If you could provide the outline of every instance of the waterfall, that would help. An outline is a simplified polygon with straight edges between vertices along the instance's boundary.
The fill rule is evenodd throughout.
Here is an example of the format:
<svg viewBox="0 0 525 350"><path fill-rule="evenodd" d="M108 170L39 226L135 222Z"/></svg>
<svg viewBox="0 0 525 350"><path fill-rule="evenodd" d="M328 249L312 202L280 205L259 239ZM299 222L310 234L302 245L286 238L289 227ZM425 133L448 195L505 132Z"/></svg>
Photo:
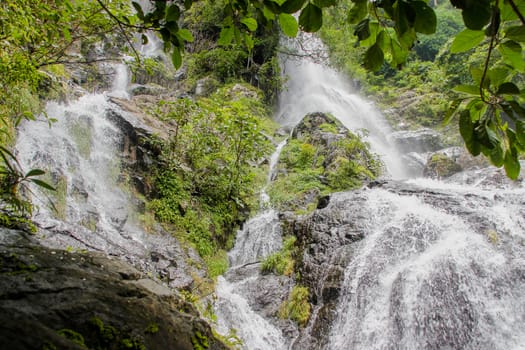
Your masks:
<svg viewBox="0 0 525 350"><path fill-rule="evenodd" d="M18 142L16 147L21 161L25 168L42 168L48 172L48 181L57 187L56 193L45 193L36 188L34 201L38 208L35 218L43 226L58 225L62 222L86 228L91 231L103 233L110 244L122 245L127 239L122 233L133 236L132 240L141 241L144 234L131 223L130 215L132 211L130 196L119 186L120 161L117 155L120 151L119 146L123 137L118 127L107 118L107 111L118 108L110 103L105 94L88 94L70 103L48 102L45 113L57 121L50 126L44 122L25 123L19 130ZM127 72L125 65L117 65L112 94L122 95L126 94ZM47 199L48 195L55 204L55 208L51 208Z"/></svg>
<svg viewBox="0 0 525 350"><path fill-rule="evenodd" d="M113 68L116 73L113 92L87 95L67 103L49 102L46 107L46 115L57 120L50 127L44 119L22 124L18 131L16 150L23 169L40 168L47 172L45 181L56 186L57 192L47 192L39 188L32 188L34 203L36 207L33 220L42 228L39 234L42 244L53 248L102 251L108 255L120 257L153 276L175 276L167 282L171 286L176 287L187 282L185 278L188 267L184 260L185 254L179 244L173 237L163 234L150 234L143 231L136 208L139 204L126 183L121 162L121 158L124 135L111 116L126 114L110 101L108 96L126 92L127 70L122 65Z"/></svg>
<svg viewBox="0 0 525 350"><path fill-rule="evenodd" d="M490 190L467 186L449 185L437 182L422 181L419 195L395 193L389 190L375 189L367 191L364 211L366 217L356 219L363 224L365 237L355 248L352 260L346 268L342 290L327 349L524 349L525 331L523 325L525 310L525 219L523 211L525 189ZM421 181L415 181L409 186L418 186Z"/></svg>
<svg viewBox="0 0 525 350"><path fill-rule="evenodd" d="M374 106L371 102L364 99L358 95L344 75L325 65L305 57L300 59L290 58L285 59L282 65L282 72L286 79L286 85L279 99L279 109L276 120L283 125L292 127L298 123L307 113L320 112L331 114L350 130L356 133L365 130L366 139L371 145L371 150L380 155L386 166L388 174L395 179L407 178L409 173L402 165L401 157L395 146L389 142L389 135L393 132L384 117ZM308 45L318 50L325 50L322 42L315 36L308 35ZM308 54L302 50L304 46L298 48L300 54Z"/></svg>
<svg viewBox="0 0 525 350"><path fill-rule="evenodd" d="M228 253L231 267L226 276L220 276L217 280L215 310L218 319L217 330L224 335L229 334L230 330L235 330L237 335L243 340L243 349L250 350L279 349L286 349L286 341L280 329L276 326L253 310L250 302L255 297L251 290L253 285L259 286L258 279L261 275L259 261L281 248L282 244L282 237L280 224L277 211L270 209L264 209L259 214L245 223L243 229L237 232L234 248ZM267 183L273 180L272 175L277 164L279 155L286 141L282 141L277 147L271 158ZM266 203L268 197L263 189L261 196L262 203Z"/></svg>
<svg viewBox="0 0 525 350"><path fill-rule="evenodd" d="M234 268L218 283L219 304L230 303L228 307L221 306L218 314L225 332L230 327L234 327L245 341L245 349L279 349L287 346L296 349L358 350L381 349L525 349L525 235L524 188L521 183L501 184L501 171L490 168L456 175L448 182L426 179L416 179L390 182L382 187L333 194L327 207L314 213L311 222L326 226L325 215L334 215L334 226L322 227L330 235L343 236L357 233L363 237L360 241L348 243L332 254L347 251L350 257L342 278L341 288L330 324L320 326L328 331L318 343L306 344L297 338L290 344L275 337L273 325L256 314L250 304L250 288L244 287L258 277L256 273L239 272L257 256L262 256L273 249L267 245L278 237L270 212L264 212L248 223L238 235L236 245L230 256ZM347 80L334 70L307 59L284 61L283 70L288 79L287 87L282 93L276 118L283 126L294 127L306 113L319 111L332 114L352 131L366 130L371 148L382 157L392 178L401 179L408 177L399 153L388 141L391 130L384 118L371 104L356 94ZM302 333L307 339L312 328L310 324Z"/></svg>

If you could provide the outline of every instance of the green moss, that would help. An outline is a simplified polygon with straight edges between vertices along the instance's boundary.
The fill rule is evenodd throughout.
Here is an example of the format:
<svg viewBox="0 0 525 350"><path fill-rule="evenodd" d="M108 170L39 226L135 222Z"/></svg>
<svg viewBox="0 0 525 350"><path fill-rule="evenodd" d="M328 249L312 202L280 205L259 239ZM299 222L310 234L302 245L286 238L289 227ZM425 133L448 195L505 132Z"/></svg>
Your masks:
<svg viewBox="0 0 525 350"><path fill-rule="evenodd" d="M372 180L382 172L382 165L377 156L369 152L369 145L361 140L360 136L347 131L338 131L341 126L332 116L316 113L305 117L299 126L296 134L282 150L280 158L277 177L269 187L268 192L273 206L281 209L292 210L299 214L307 214L316 208L318 198L331 192L354 189L362 186L365 181ZM326 142L326 134L316 131L321 128L332 134L330 141Z"/></svg>
<svg viewBox="0 0 525 350"><path fill-rule="evenodd" d="M192 339L192 345L193 343L194 350L202 350L207 349L209 348L209 344L207 336L203 334L200 331L196 331L193 336Z"/></svg>
<svg viewBox="0 0 525 350"><path fill-rule="evenodd" d="M151 334L155 334L159 332L159 327L157 323L152 323L146 328L145 333Z"/></svg>
<svg viewBox="0 0 525 350"><path fill-rule="evenodd" d="M77 147L78 153L84 158L89 160L91 152L92 144L92 127L90 123L89 119L79 119L69 124L69 130L72 137Z"/></svg>
<svg viewBox="0 0 525 350"><path fill-rule="evenodd" d="M12 229L20 229L27 232L36 233L37 229L33 222L29 219L23 216L15 215L16 214L6 213L0 212L0 226Z"/></svg>
<svg viewBox="0 0 525 350"><path fill-rule="evenodd" d="M6 256L5 255L1 257L0 264L1 272L11 275L28 274L35 272L40 268L37 265L26 260L30 259L26 257L21 257L14 253Z"/></svg>
<svg viewBox="0 0 525 350"><path fill-rule="evenodd" d="M290 319L296 322L299 326L304 327L307 323L310 317L311 307L308 301L309 295L308 288L301 286L295 286L292 290L287 301L282 304L279 311L279 317L285 319Z"/></svg>
<svg viewBox="0 0 525 350"><path fill-rule="evenodd" d="M93 333L89 339L92 343L88 344L90 348L101 349L115 349L147 350L142 340L139 337L132 335L127 331L121 330L109 325L105 325L101 319L97 317L92 317L89 322L90 327Z"/></svg>
<svg viewBox="0 0 525 350"><path fill-rule="evenodd" d="M322 131L331 133L336 134L338 133L338 130L336 125L332 123L322 123L319 127Z"/></svg>
<svg viewBox="0 0 525 350"><path fill-rule="evenodd" d="M54 200L54 205L55 213L58 219L65 220L67 215L67 197L68 189L67 178L64 176L60 176L56 182L55 187L56 191L52 192L50 191L53 196Z"/></svg>
<svg viewBox="0 0 525 350"><path fill-rule="evenodd" d="M460 171L461 171L461 166L454 161L454 160L449 157L445 155L440 153L436 153L431 157L427 163L425 172L432 176L440 178L443 177L447 177L452 175Z"/></svg>
<svg viewBox="0 0 525 350"><path fill-rule="evenodd" d="M81 346L85 346L84 338L81 334L70 329L62 329L56 332L58 333L58 334L70 340L76 344Z"/></svg>

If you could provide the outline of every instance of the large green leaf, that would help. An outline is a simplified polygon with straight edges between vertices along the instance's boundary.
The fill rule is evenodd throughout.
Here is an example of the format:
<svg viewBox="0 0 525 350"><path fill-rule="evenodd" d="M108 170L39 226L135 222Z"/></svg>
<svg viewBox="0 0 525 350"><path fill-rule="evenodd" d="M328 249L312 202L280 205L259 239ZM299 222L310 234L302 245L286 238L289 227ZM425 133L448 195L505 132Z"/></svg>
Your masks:
<svg viewBox="0 0 525 350"><path fill-rule="evenodd" d="M177 33L178 36L185 41L190 43L194 41L194 38L192 34L189 30L185 29L180 29Z"/></svg>
<svg viewBox="0 0 525 350"><path fill-rule="evenodd" d="M486 25L490 22L491 16L491 10L490 1L486 0L467 0L467 6L463 9L462 14L463 20L466 27L473 30L481 30Z"/></svg>
<svg viewBox="0 0 525 350"><path fill-rule="evenodd" d="M505 94L516 95L520 94L520 90L514 83L510 82L506 82L498 86L497 94Z"/></svg>
<svg viewBox="0 0 525 350"><path fill-rule="evenodd" d="M364 66L367 70L376 71L380 69L381 68L384 61L384 54L378 43L376 43L370 47L369 48L366 52L364 58Z"/></svg>
<svg viewBox="0 0 525 350"><path fill-rule="evenodd" d="M498 49L502 56L505 63L509 64L517 70L521 72L525 71L525 62L523 58L522 52L522 48L520 44L514 41L508 40L499 45Z"/></svg>
<svg viewBox="0 0 525 350"><path fill-rule="evenodd" d="M281 28L284 34L290 37L294 37L297 35L298 31L298 25L297 21L294 16L286 13L282 13L278 15L278 21Z"/></svg>
<svg viewBox="0 0 525 350"><path fill-rule="evenodd" d="M520 163L517 154L513 152L510 151L512 150L508 150L505 154L504 164L504 168L508 177L514 180L518 178L520 171Z"/></svg>
<svg viewBox="0 0 525 350"><path fill-rule="evenodd" d="M459 125L459 130L462 137L466 144L470 143L472 139L473 133L473 125L471 120L470 113L468 110L464 110L460 112Z"/></svg>
<svg viewBox="0 0 525 350"><path fill-rule="evenodd" d="M510 27L505 30L505 38L516 41L521 42L525 42L525 25L520 25L522 26L516 26Z"/></svg>
<svg viewBox="0 0 525 350"><path fill-rule="evenodd" d="M294 13L298 11L302 8L306 1L307 0L286 0L282 6L281 7L282 11L286 13L290 14Z"/></svg>
<svg viewBox="0 0 525 350"><path fill-rule="evenodd" d="M144 18L144 13L139 3L135 1L132 1L132 5L135 9L137 13L138 18L141 20L145 19Z"/></svg>
<svg viewBox="0 0 525 350"><path fill-rule="evenodd" d="M390 52L392 56L392 63L391 61L392 66L397 67L405 63L408 56L409 51L402 46L399 42L396 37L392 38L391 37L390 43L391 47L390 48Z"/></svg>
<svg viewBox="0 0 525 350"><path fill-rule="evenodd" d="M508 21L517 20L519 19L516 13L508 1L500 1L499 4L500 4L501 12L501 17L502 21ZM514 1L514 6L515 4L517 8L519 13L524 14L525 14L525 2L523 1Z"/></svg>
<svg viewBox="0 0 525 350"><path fill-rule="evenodd" d="M395 29L399 36L401 36L410 29L415 21L416 13L414 9L405 1L397 1L394 6L394 13Z"/></svg>
<svg viewBox="0 0 525 350"><path fill-rule="evenodd" d="M456 86L452 89L453 91L466 94L471 95L479 96L480 92L479 86L473 85L467 85L461 84L463 85L458 85Z"/></svg>
<svg viewBox="0 0 525 350"><path fill-rule="evenodd" d="M355 27L353 34L358 37L358 40L361 41L367 39L371 34L369 25L371 21L367 18L363 20Z"/></svg>
<svg viewBox="0 0 525 350"><path fill-rule="evenodd" d="M414 25L417 32L425 34L432 34L436 32L437 19L434 10L423 1L415 1L411 3L411 4L416 13Z"/></svg>
<svg viewBox="0 0 525 350"><path fill-rule="evenodd" d="M178 47L174 47L173 49L172 56L172 60L173 64L176 69L180 68L182 64L182 58L180 50Z"/></svg>
<svg viewBox="0 0 525 350"><path fill-rule="evenodd" d="M234 35L234 27L230 26L228 27L223 27L221 30L219 37L218 44L223 46L228 45L232 42Z"/></svg>
<svg viewBox="0 0 525 350"><path fill-rule="evenodd" d="M248 30L253 32L257 30L258 25L256 20L253 18L247 17L242 19L241 18L240 22L245 25L248 29Z"/></svg>
<svg viewBox="0 0 525 350"><path fill-rule="evenodd" d="M484 39L485 35L482 30L477 30L465 29L456 35L454 39L450 48L450 53L457 53L464 52L477 46Z"/></svg>
<svg viewBox="0 0 525 350"><path fill-rule="evenodd" d="M165 19L166 22L177 22L180 17L180 9L177 4L172 4L172 5L168 7Z"/></svg>
<svg viewBox="0 0 525 350"><path fill-rule="evenodd" d="M500 67L495 67L489 70L487 74L490 80L493 85L498 86L506 82L506 80L510 72L510 68L503 66L498 66Z"/></svg>
<svg viewBox="0 0 525 350"><path fill-rule="evenodd" d="M299 24L305 32L316 32L321 28L322 24L322 10L317 6L311 3L309 3L301 12L299 18Z"/></svg>
<svg viewBox="0 0 525 350"><path fill-rule="evenodd" d="M350 24L355 24L362 20L364 18L365 18L368 13L368 2L366 1L358 1L360 2L355 2L352 6L348 14L348 18L347 19Z"/></svg>

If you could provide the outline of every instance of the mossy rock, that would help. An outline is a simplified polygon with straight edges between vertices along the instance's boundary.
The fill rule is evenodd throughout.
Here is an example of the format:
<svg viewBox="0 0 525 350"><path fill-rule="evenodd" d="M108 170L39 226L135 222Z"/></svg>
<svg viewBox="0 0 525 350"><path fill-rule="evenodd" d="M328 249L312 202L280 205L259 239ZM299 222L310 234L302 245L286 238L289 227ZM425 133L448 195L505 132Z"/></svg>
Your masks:
<svg viewBox="0 0 525 350"><path fill-rule="evenodd" d="M211 328L200 316L195 308L168 288L149 279L142 278L142 274L126 263L94 253L75 253L47 248L39 245L33 237L20 231L0 229L0 273L2 277L0 281L0 321L2 325L0 341L4 348L12 350L23 349L168 349L191 350L195 348L195 338L204 349L206 344L212 349L228 349L225 345L213 335Z"/></svg>
<svg viewBox="0 0 525 350"><path fill-rule="evenodd" d="M445 178L453 175L461 171L462 171L462 167L453 159L444 154L440 153L434 153L428 160L424 170L424 176L435 178Z"/></svg>
<svg viewBox="0 0 525 350"><path fill-rule="evenodd" d="M318 199L328 193L358 188L368 181L375 179L381 173L382 165L378 157L370 152L368 144L362 140L360 136L352 133L337 120L333 117L323 113L313 113L306 115L303 119L293 130L291 138L283 149L280 158L276 178L269 188L270 197L274 206L281 210L290 210L299 213L307 213L316 208Z"/></svg>

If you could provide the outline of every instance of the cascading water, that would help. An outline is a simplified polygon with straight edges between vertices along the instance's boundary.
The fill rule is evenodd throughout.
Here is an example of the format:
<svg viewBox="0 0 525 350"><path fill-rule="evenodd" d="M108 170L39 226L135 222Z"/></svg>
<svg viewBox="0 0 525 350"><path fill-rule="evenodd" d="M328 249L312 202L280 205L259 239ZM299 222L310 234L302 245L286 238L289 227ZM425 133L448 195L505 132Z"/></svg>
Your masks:
<svg viewBox="0 0 525 350"><path fill-rule="evenodd" d="M379 111L370 102L365 100L353 91L353 87L343 75L328 67L305 57L301 59L286 59L282 65L283 74L287 77L286 87L281 94L279 109L276 120L283 125L292 127L300 121L307 113L322 112L331 114L335 117L346 127L353 132L358 132L366 129L366 138L374 152L380 155L386 166L388 174L395 179L408 178L408 173L400 161L400 155L395 146L388 142L389 136L392 132L391 128ZM302 34L307 36L308 45L316 50L325 50L322 42L316 37L309 34ZM301 46L298 53L307 55Z"/></svg>
<svg viewBox="0 0 525 350"><path fill-rule="evenodd" d="M187 283L186 271L188 267L184 261L185 254L176 240L168 235L144 233L137 221L136 201L126 188L126 181L122 178L121 149L124 137L123 132L116 124L112 115L126 115L108 96L127 97L128 70L122 65L116 65L113 89L109 93L89 94L68 103L49 102L46 108L47 115L57 121L50 126L44 120L23 124L18 131L17 155L24 169L38 168L46 170L48 175L46 181L55 185L58 191L47 194L37 187L33 189L34 194L33 202L38 206L33 220L42 228L41 240L43 244L54 248L83 249L102 251L109 255L118 256L154 276L169 276L169 285L174 287Z"/></svg>
<svg viewBox="0 0 525 350"><path fill-rule="evenodd" d="M339 248L351 256L346 267L338 300L324 340L305 344L298 338L289 344L279 341L277 345L257 332L273 328L251 321L258 319L243 294L242 284L251 278L228 277L219 281L218 292L222 300L229 299L236 307L230 307L228 312L219 312L219 318L230 319L229 326L237 329L248 349L291 347L295 349L468 349L525 349L525 292L525 235L524 188L519 182L508 186L493 183L500 176L493 168L456 175L448 183L425 179L415 179L402 182L391 182L381 187L333 195L328 206L314 214L322 217L324 212L335 212L335 226L326 228L332 236L360 235L363 239ZM289 60L282 66L288 76L287 89L282 93L278 121L292 128L307 113L320 111L332 114L351 130L367 129L371 148L381 155L391 176L397 179L408 177L399 155L387 141L391 131L384 119L372 105L353 93L350 84L335 71L307 60ZM255 261L249 258L258 254L260 236L268 235L261 248L271 240L273 226L266 232L251 229L253 222L249 222L239 236L231 257L234 266ZM312 330L309 325L304 332Z"/></svg>
<svg viewBox="0 0 525 350"><path fill-rule="evenodd" d="M363 225L365 238L354 246L355 252L346 270L341 295L327 349L523 349L525 342L523 323L525 315L525 265L523 200L524 188L496 192L454 185L450 186L437 182L413 181L418 193L377 189L366 191L366 200L362 201L364 217L354 218ZM424 183L425 187L418 188L416 183ZM346 212L351 218L354 213Z"/></svg>
<svg viewBox="0 0 525 350"><path fill-rule="evenodd" d="M266 209L244 224L244 228L237 233L235 247L228 253L231 267L226 276L220 276L217 281L215 311L218 319L217 330L225 335L229 334L230 330L234 329L243 342L243 349L251 350L276 349L286 349L286 341L280 329L254 311L250 305L250 284L255 283L260 275L259 261L282 247L282 241L280 224L277 211L270 209ZM286 141L282 141L278 146L271 158L268 181L272 180L273 170L277 163L278 157ZM263 207L269 198L263 190L261 197L261 205Z"/></svg>

